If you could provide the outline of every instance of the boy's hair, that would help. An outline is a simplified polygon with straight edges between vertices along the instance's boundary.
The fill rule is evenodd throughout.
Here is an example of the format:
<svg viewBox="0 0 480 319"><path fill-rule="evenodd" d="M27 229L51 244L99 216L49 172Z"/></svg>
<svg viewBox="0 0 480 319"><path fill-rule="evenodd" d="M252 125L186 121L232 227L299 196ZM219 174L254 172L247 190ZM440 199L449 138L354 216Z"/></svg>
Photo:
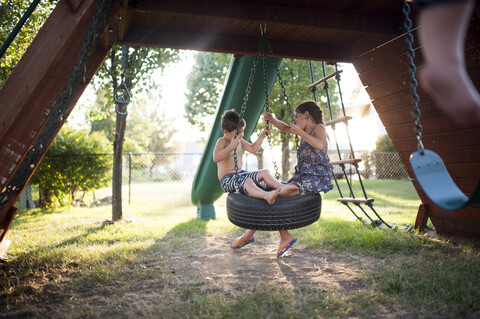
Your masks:
<svg viewBox="0 0 480 319"><path fill-rule="evenodd" d="M242 128L246 125L244 118L243 120L243 117L240 122L240 115L237 112L232 109L225 112L222 116L221 122L222 130L226 130L227 132L231 132L238 129L239 121Z"/></svg>
<svg viewBox="0 0 480 319"><path fill-rule="evenodd" d="M316 124L324 124L323 117L323 111L315 101L309 100L311 101L307 101L303 102L299 105L297 107L295 111L302 114L308 111L311 116Z"/></svg>

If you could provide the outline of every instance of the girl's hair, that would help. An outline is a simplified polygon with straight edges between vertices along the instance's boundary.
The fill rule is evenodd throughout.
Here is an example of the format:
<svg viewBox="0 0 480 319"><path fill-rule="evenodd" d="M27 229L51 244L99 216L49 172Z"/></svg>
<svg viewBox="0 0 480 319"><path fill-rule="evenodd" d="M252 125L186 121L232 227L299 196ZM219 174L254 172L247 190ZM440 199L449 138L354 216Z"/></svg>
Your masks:
<svg viewBox="0 0 480 319"><path fill-rule="evenodd" d="M311 116L316 124L324 124L323 117L323 111L315 101L309 100L310 101L305 101L298 105L295 111L302 114L308 111Z"/></svg>
<svg viewBox="0 0 480 319"><path fill-rule="evenodd" d="M243 117L240 121L240 115L232 109L231 110L227 110L223 115L221 121L221 123L222 129L228 131L226 132L231 132L238 129L237 128L239 125L239 121L240 123L240 127L244 127L246 123Z"/></svg>

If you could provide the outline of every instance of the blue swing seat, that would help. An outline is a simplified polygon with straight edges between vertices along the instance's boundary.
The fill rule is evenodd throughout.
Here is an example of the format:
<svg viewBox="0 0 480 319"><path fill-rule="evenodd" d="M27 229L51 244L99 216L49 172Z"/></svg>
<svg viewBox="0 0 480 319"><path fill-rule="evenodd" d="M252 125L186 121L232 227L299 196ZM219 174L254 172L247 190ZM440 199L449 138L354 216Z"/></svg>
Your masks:
<svg viewBox="0 0 480 319"><path fill-rule="evenodd" d="M456 210L461 208L480 204L480 180L470 198L469 198L459 189L449 174L442 160L439 155L432 151L425 149L423 155L419 150L412 154L410 161L411 166L420 185L429 198L438 206L446 210Z"/></svg>

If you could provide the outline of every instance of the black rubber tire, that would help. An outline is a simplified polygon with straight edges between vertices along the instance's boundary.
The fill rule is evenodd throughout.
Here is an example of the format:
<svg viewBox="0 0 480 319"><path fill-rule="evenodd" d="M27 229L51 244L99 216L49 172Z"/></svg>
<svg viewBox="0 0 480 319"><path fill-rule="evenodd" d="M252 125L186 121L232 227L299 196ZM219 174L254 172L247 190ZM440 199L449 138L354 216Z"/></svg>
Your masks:
<svg viewBox="0 0 480 319"><path fill-rule="evenodd" d="M265 200L256 198L242 194L230 193L227 197L227 215L229 220L237 226L248 229L274 231L275 230L286 230L304 227L313 223L319 219L321 210L321 196L318 194L309 194L290 197L278 197L273 205L269 205Z"/></svg>

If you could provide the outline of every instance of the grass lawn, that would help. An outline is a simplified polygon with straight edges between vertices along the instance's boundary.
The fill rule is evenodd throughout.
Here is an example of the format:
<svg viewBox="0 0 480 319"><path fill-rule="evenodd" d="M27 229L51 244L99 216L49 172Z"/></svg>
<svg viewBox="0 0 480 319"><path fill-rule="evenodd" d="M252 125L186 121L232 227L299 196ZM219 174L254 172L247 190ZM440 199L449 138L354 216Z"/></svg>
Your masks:
<svg viewBox="0 0 480 319"><path fill-rule="evenodd" d="M208 221L196 220L196 208L190 203L190 183L132 184L132 202L123 204L125 221L112 224L101 223L111 217L111 207L38 209L19 212L7 236L12 242L8 252L9 261L0 263L0 318L301 318L480 318L480 244L402 231L402 225L414 223L419 202L409 182L387 181L366 181L368 196L375 198L375 208L384 221L401 226L397 230L373 228L360 223L345 206L336 202L338 194L335 190L324 196L321 219L312 225L291 232L298 240L283 259L274 258L279 236L276 232L257 232L255 242L239 250L230 250L229 243L244 231L229 222L226 216L224 195L215 203L217 219ZM96 197L108 196L109 190L96 191Z"/></svg>

